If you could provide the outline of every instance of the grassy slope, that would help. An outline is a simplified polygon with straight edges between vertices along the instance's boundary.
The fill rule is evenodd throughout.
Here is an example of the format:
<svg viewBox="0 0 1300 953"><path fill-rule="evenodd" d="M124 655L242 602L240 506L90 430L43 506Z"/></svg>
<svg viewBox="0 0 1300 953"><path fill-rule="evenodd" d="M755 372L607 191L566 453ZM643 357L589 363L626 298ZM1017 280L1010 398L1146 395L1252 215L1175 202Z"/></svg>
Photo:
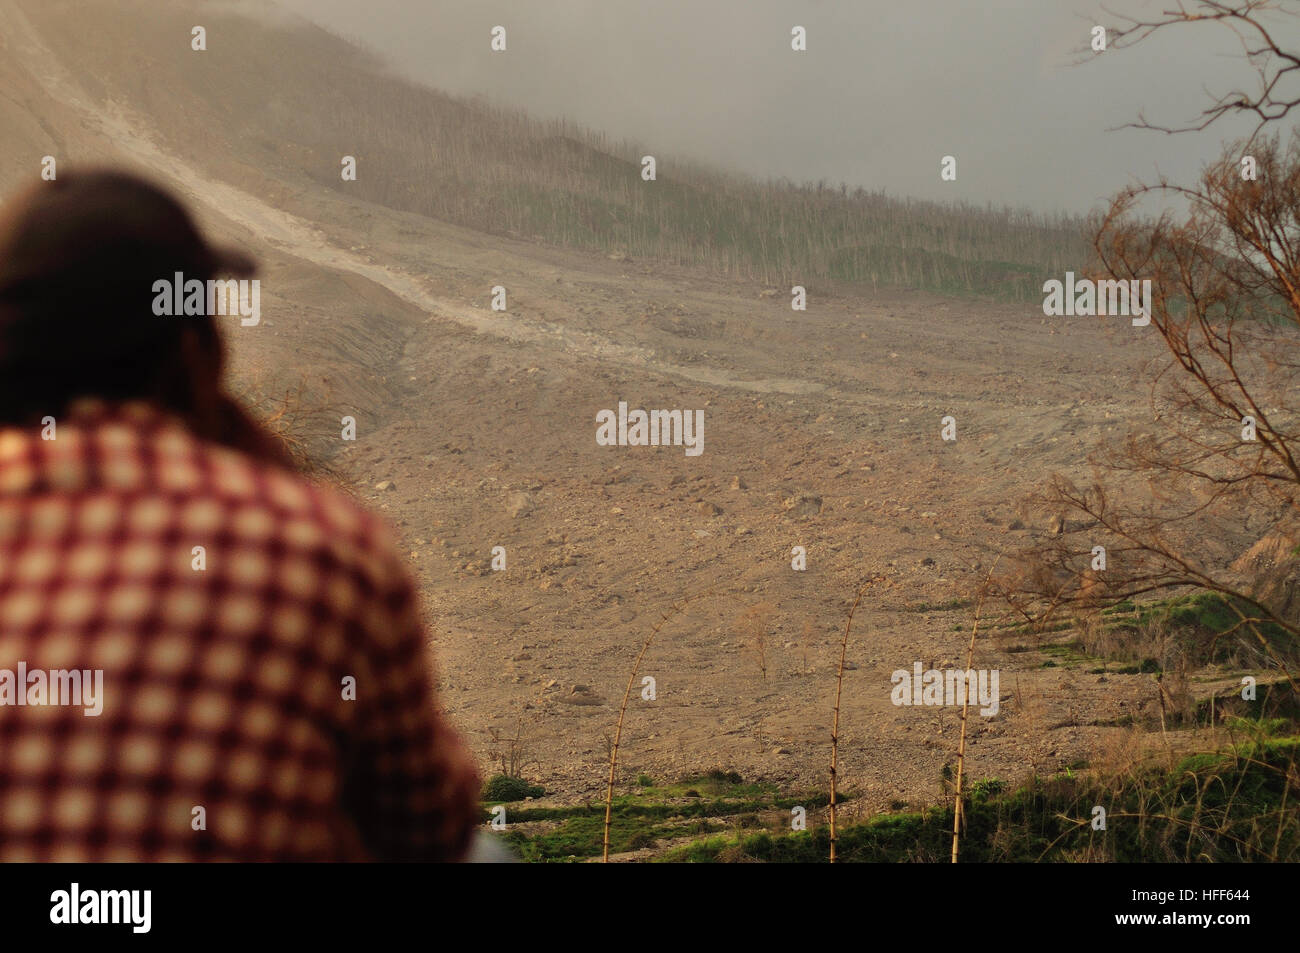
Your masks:
<svg viewBox="0 0 1300 953"><path fill-rule="evenodd" d="M964 862L1110 861L1115 862L1300 861L1300 814L1294 802L1300 735L1270 736L1296 727L1295 723L1240 720L1229 726L1236 740L1221 751L1182 757L1110 777L1066 772L1050 778L1036 778L1014 791L997 779L978 780L969 789L961 847ZM826 862L829 848L825 793L780 794L770 785L748 783L720 771L672 784L655 784L645 777L639 790L615 797L611 833L611 853L641 851L637 858L674 862ZM882 814L838 826L837 853L844 862L945 862L950 859L953 816L950 805ZM508 806L506 842L528 862L589 861L602 855L604 804L594 803L566 807ZM792 831L791 810L805 807L808 830ZM1094 827L1097 806L1105 809L1104 830Z"/></svg>
<svg viewBox="0 0 1300 953"><path fill-rule="evenodd" d="M968 862L1099 861L1144 862L1193 861L1300 861L1300 704L1286 680L1261 681L1256 699L1241 701L1238 674L1228 670L1218 676L1228 687L1161 722L1136 727L1161 733L1170 747L1162 758L1132 763L1122 770L1095 771L1082 762L1051 778L1034 778L1014 791L1001 779L983 779L968 785L961 857ZM635 859L695 862L825 862L830 851L825 792L781 792L772 785L747 783L737 775L717 771L673 784L656 784L647 778L613 800L612 852L640 852ZM942 804L894 804L895 811L840 825L838 852L843 861L942 862L950 858L953 819L951 774L945 774ZM598 858L603 845L603 803L561 807L510 804L508 843L528 861L568 861ZM1217 596L1202 593L1111 612L1117 626L1133 626L1127 615L1167 618L1177 639L1216 645L1230 657L1232 639L1214 639L1232 630L1236 620ZM1076 641L1039 645L1051 665L1087 666L1114 659L1089 656ZM1212 726L1223 745L1211 751L1198 751L1183 741ZM808 830L791 831L791 808L806 808ZM1098 805L1106 811L1106 828L1092 827ZM1150 674L1160 676L1161 664L1148 658Z"/></svg>
<svg viewBox="0 0 1300 953"><path fill-rule="evenodd" d="M1300 736L1247 741L1226 751L1191 756L1169 766L1150 767L1113 779L1060 775L1003 794L997 782L978 785L966 809L960 859L970 862L1099 861L1134 862L1172 862L1295 861L1300 858L1300 815L1291 804ZM886 814L840 828L836 850L844 861L945 861L950 858L953 815L951 806L914 813ZM704 862L748 860L822 863L828 856L829 828L821 825L804 833L766 832L708 838L669 851L663 859ZM1105 809L1105 830L1093 829L1096 806Z"/></svg>

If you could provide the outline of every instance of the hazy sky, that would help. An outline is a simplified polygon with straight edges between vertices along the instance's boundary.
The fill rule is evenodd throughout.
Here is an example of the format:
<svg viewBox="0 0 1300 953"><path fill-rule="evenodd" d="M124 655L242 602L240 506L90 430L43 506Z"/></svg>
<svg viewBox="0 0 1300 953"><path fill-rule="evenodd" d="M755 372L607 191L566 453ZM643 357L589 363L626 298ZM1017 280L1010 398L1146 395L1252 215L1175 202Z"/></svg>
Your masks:
<svg viewBox="0 0 1300 953"><path fill-rule="evenodd" d="M823 179L904 195L1012 204L1043 210L1085 211L1134 178L1192 177L1226 137L1249 131L1250 124L1221 122L1207 132L1174 136L1139 130L1110 130L1145 113L1149 121L1178 126L1194 119L1213 94L1257 85L1236 38L1216 24L1181 25L1130 50L1110 51L1075 66L1093 23L1114 22L1086 0L512 0L277 0L342 35L362 40L410 77L438 88L524 107L538 116L565 116L620 138L634 138L656 155L682 153L718 166L801 181ZM1154 14L1170 0L1110 0L1112 11ZM508 52L491 53L489 31L498 23L508 30ZM959 161L956 183L940 182L940 158L949 153ZM790 29L796 24L807 28L808 52L790 51ZM1300 45L1300 20L1288 20L1276 38Z"/></svg>

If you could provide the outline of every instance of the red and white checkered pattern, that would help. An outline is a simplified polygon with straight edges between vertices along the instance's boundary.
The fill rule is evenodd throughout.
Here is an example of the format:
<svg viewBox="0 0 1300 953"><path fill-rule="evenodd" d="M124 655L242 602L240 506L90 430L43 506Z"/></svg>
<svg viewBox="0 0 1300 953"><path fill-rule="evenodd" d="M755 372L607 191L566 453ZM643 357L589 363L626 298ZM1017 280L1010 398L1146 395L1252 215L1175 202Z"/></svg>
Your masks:
<svg viewBox="0 0 1300 953"><path fill-rule="evenodd" d="M57 423L56 439L43 440L39 429L0 429L0 669L103 669L103 714L87 717L82 707L0 705L0 861L223 861L437 860L461 857L477 817L478 780L466 751L435 709L426 632L419 621L415 591L387 526L339 493L194 437L179 421L145 404L83 401ZM194 569L194 548L205 548L206 569ZM343 698L347 676L355 679L355 701ZM206 830L195 830L196 806L205 809Z"/></svg>

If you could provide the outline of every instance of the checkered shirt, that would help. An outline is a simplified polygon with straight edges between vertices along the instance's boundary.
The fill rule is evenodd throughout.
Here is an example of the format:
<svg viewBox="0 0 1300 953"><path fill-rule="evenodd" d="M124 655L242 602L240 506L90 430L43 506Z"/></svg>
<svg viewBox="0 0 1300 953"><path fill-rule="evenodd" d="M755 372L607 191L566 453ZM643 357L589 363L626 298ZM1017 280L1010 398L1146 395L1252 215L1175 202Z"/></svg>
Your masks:
<svg viewBox="0 0 1300 953"><path fill-rule="evenodd" d="M0 861L269 861L444 860L461 858L477 818L478 778L463 746L436 709L428 646L414 590L388 527L340 493L193 436L178 420L144 403L81 401L56 422L52 440L41 429L0 428ZM103 672L98 701L89 697L96 669ZM71 671L83 674L78 694Z"/></svg>

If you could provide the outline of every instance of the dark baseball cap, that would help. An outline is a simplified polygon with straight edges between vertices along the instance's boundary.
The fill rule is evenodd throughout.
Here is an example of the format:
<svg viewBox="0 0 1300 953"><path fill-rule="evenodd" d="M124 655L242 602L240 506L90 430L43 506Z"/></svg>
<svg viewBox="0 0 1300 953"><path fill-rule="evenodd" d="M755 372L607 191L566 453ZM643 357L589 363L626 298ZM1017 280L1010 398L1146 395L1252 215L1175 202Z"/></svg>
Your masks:
<svg viewBox="0 0 1300 953"><path fill-rule="evenodd" d="M90 291L171 277L178 270L188 278L207 279L220 275L249 276L257 270L252 258L240 251L210 243L201 235L186 209L166 191L133 174L112 170L66 171L53 181L40 183L15 196L0 211L0 300L46 292L67 293L70 284Z"/></svg>

